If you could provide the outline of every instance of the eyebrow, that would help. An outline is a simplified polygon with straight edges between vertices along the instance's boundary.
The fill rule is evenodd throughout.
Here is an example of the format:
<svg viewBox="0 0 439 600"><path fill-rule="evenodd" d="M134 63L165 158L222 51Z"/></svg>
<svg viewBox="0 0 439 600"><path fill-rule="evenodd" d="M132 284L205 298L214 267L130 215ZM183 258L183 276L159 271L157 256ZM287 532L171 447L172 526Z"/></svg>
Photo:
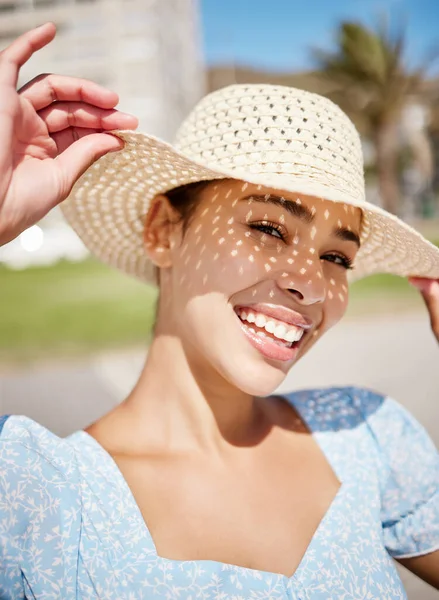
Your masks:
<svg viewBox="0 0 439 600"><path fill-rule="evenodd" d="M284 209L293 216L306 224L311 224L314 220L314 216L309 208L301 204L284 198L280 196L270 194L262 195L252 195L252 194L240 199L243 201L245 200L267 204L267 203L278 206ZM359 247L362 245L358 234L345 227L337 227L332 231L332 235L344 241L349 241L353 242Z"/></svg>

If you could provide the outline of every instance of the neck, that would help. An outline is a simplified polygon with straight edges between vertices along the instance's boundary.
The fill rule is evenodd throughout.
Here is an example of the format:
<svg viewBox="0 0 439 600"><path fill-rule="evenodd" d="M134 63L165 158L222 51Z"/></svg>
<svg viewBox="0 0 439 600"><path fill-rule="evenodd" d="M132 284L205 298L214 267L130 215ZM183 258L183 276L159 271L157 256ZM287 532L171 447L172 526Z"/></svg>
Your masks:
<svg viewBox="0 0 439 600"><path fill-rule="evenodd" d="M241 391L227 381L204 360L193 356L184 346L180 338L172 334L158 333L150 346L146 363L137 385L120 409L134 426L137 434L132 436L141 446L144 442L150 449L172 451L210 450L219 452L228 446L254 445L264 435L266 427L262 413L260 400Z"/></svg>

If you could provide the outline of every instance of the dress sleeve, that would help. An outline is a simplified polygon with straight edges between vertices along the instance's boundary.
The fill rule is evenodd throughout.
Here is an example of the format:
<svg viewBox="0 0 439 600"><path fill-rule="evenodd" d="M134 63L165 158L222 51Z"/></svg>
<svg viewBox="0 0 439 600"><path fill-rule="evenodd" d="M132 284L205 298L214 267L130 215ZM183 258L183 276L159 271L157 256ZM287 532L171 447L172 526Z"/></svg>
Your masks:
<svg viewBox="0 0 439 600"><path fill-rule="evenodd" d="M380 478L381 490L381 513L384 542L389 554L395 558L405 558L423 555L439 549L439 453L423 426L404 408L391 398L380 397L380 402L376 402L377 395L369 392L372 401L363 400L363 414L378 450L381 468ZM373 410L366 407L374 406Z"/></svg>
<svg viewBox="0 0 439 600"><path fill-rule="evenodd" d="M77 483L71 461L63 448L62 440L27 418L11 416L7 420L0 416L0 600L20 600L25 598L44 597L49 588L54 597L67 597L67 582L74 582L78 524L81 514L72 498L76 498Z"/></svg>
<svg viewBox="0 0 439 600"><path fill-rule="evenodd" d="M18 600L25 599L24 584L19 564L19 549L14 539L13 530L20 526L19 519L17 514L11 515L9 496L11 492L10 473L15 453L9 444L7 444L2 436L2 431L5 424L9 417L1 415L0 420L0 598L6 600Z"/></svg>

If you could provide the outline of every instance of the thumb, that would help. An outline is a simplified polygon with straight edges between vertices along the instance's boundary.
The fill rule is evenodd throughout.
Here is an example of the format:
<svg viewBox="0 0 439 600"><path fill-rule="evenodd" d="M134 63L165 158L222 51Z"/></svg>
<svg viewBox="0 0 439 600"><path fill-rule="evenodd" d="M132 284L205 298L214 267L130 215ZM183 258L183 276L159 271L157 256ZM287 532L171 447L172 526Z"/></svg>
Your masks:
<svg viewBox="0 0 439 600"><path fill-rule="evenodd" d="M119 138L114 135L106 133L94 133L82 137L67 148L55 159L60 175L61 186L59 202L67 198L73 186L82 174L97 160L109 152L118 151L124 147L124 142Z"/></svg>

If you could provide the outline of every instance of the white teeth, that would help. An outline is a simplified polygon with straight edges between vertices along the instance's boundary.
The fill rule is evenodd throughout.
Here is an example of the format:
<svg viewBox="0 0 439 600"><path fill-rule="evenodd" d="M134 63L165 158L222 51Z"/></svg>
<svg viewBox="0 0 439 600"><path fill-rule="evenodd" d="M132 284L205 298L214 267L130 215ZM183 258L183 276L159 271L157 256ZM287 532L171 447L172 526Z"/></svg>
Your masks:
<svg viewBox="0 0 439 600"><path fill-rule="evenodd" d="M240 319L249 323L255 323L256 326L260 328L264 328L267 332L272 334L279 340L272 340L288 346L295 342L300 340L304 333L302 328L289 325L271 319L260 313L255 313L243 310L239 312ZM262 332L256 332L254 328L249 327L249 329L252 333L256 333L261 337L268 337Z"/></svg>
<svg viewBox="0 0 439 600"><path fill-rule="evenodd" d="M291 330L287 332L284 338L286 340L290 342L294 342L299 340L302 336L302 331L297 331Z"/></svg>
<svg viewBox="0 0 439 600"><path fill-rule="evenodd" d="M266 323L266 318L261 314L257 314L256 318L255 323L257 327L264 327Z"/></svg>
<svg viewBox="0 0 439 600"><path fill-rule="evenodd" d="M284 347L291 348L292 344L292 343L287 341L281 340L275 340L270 337L270 336L266 335L264 331L259 331L255 332L254 328L253 328L246 325L244 326L251 332L259 337L263 339L268 339L273 343L282 347Z"/></svg>
<svg viewBox="0 0 439 600"><path fill-rule="evenodd" d="M276 337L280 339L283 339L287 332L287 331L286 327L282 325L277 325L274 331L275 338Z"/></svg>
<svg viewBox="0 0 439 600"><path fill-rule="evenodd" d="M292 344L289 342L281 340L273 340L271 341L277 345L284 347L290 348Z"/></svg>
<svg viewBox="0 0 439 600"><path fill-rule="evenodd" d="M276 323L273 321L268 321L265 325L265 330L270 333L274 333L276 327Z"/></svg>

